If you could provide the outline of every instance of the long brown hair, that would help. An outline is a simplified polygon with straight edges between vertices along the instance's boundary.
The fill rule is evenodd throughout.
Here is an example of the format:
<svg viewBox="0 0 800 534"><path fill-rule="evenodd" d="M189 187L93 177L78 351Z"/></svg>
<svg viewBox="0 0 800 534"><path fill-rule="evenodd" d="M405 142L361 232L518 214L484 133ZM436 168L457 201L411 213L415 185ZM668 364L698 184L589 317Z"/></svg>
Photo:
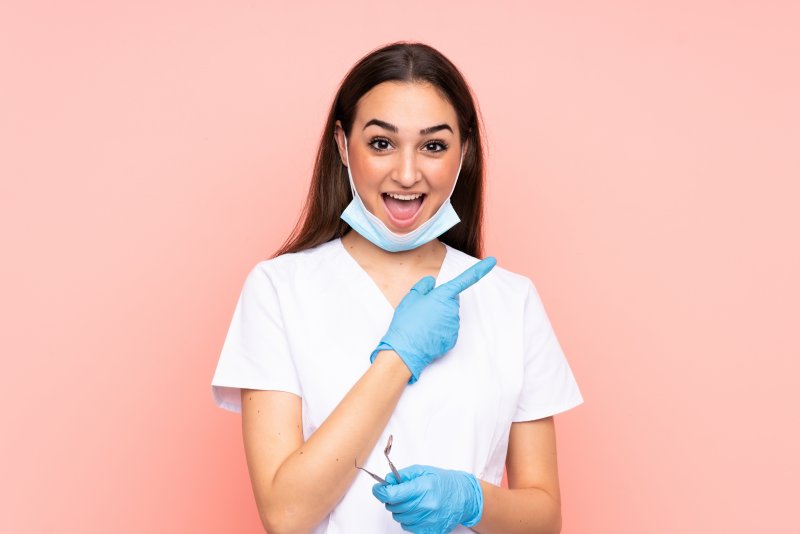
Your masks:
<svg viewBox="0 0 800 534"><path fill-rule="evenodd" d="M352 199L347 171L340 158L334 135L335 122L339 119L347 135L350 136L358 100L374 86L387 81L426 82L435 86L456 110L460 139L469 141L451 203L461 221L438 238L450 246L478 258L482 258L483 242L482 227L484 176L484 163L480 115L468 84L453 63L437 50L422 43L396 42L372 51L357 62L342 81L333 102L321 137L308 195L297 223L290 236L272 257L308 249L344 235L351 227L339 217Z"/></svg>

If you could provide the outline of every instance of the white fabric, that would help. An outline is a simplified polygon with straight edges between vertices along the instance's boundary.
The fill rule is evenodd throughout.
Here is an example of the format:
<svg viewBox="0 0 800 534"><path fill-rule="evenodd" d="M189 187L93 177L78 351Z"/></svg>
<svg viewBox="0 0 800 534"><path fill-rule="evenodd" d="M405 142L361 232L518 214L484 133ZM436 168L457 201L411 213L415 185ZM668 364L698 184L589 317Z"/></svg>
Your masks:
<svg viewBox="0 0 800 534"><path fill-rule="evenodd" d="M370 470L382 475L390 471L382 452L390 433L394 435L392 460L398 468L416 463L466 471L499 486L502 477L511 423L548 417L579 405L584 401L531 279L496 265L485 277L460 294L460 329L456 347L424 369L418 382L407 387L374 450L364 464ZM307 440L369 366L369 356L391 323L394 309L372 279L346 250L338 238L317 247L259 262L248 274L233 315L212 382L212 396L217 406L240 413L240 388L288 391L302 397L302 426ZM370 491L374 481L361 472L333 512L315 529L313 533L404 532ZM479 260L449 246L435 286L452 279ZM453 532L470 532L464 526Z"/></svg>

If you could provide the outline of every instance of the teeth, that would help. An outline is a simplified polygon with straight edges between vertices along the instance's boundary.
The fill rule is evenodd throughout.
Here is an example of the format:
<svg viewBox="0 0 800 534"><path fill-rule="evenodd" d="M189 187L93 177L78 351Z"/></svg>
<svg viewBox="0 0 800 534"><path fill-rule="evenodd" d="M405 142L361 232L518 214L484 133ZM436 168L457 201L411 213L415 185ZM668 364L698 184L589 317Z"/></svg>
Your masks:
<svg viewBox="0 0 800 534"><path fill-rule="evenodd" d="M402 195L400 194L386 193L387 195L400 200L412 200L418 198L422 196L422 194Z"/></svg>

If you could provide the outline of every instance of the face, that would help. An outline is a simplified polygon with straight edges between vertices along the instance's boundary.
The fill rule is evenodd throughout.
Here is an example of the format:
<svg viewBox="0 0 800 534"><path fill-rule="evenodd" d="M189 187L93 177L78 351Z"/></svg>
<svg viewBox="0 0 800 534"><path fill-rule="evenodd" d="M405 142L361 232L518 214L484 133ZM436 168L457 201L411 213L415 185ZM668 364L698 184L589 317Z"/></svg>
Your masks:
<svg viewBox="0 0 800 534"><path fill-rule="evenodd" d="M345 152L344 132L340 122L336 123L336 138L343 163L349 166L358 193L367 209L381 220L391 230L399 234L410 232L430 218L450 195L455 183L462 150L456 112L453 106L430 84L399 82L384 82L374 87L359 99L351 135L346 139L349 156Z"/></svg>

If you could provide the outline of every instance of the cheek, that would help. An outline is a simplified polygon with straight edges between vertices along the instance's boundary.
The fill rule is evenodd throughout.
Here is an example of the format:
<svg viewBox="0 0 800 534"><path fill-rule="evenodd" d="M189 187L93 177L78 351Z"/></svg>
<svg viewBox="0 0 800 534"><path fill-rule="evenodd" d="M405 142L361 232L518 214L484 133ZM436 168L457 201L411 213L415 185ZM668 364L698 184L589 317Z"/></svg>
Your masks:
<svg viewBox="0 0 800 534"><path fill-rule="evenodd" d="M391 164L388 158L376 158L364 157L355 161L356 166L353 169L359 178L359 181L369 188L377 185L387 173L391 172Z"/></svg>
<svg viewBox="0 0 800 534"><path fill-rule="evenodd" d="M458 167L457 168L457 161L455 167L448 163L444 163L437 165L430 170L427 174L431 186L438 195L446 196L449 194L455 180Z"/></svg>

